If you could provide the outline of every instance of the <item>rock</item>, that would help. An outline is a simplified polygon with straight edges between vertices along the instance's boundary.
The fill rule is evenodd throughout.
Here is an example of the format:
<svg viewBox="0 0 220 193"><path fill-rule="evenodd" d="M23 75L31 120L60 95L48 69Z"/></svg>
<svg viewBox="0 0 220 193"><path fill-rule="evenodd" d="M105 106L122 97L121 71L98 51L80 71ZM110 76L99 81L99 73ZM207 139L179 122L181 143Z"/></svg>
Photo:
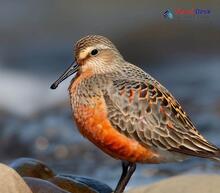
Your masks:
<svg viewBox="0 0 220 193"><path fill-rule="evenodd" d="M32 193L30 189L24 181L17 173L16 171L9 167L3 164L0 164L0 193Z"/></svg>
<svg viewBox="0 0 220 193"><path fill-rule="evenodd" d="M161 181L152 185L140 187L141 188L135 188L131 190L130 190L126 193L162 193L160 192L167 193L215 193L219 193L220 191L220 176L216 175L186 175L184 176L180 176L174 177L164 180Z"/></svg>
<svg viewBox="0 0 220 193"><path fill-rule="evenodd" d="M87 193L111 193L113 192L111 188L105 184L99 181L89 178L77 176L69 174L60 174L48 180L60 187L72 193L78 192Z"/></svg>
<svg viewBox="0 0 220 193"><path fill-rule="evenodd" d="M113 190L107 185L97 180L91 178L78 176L69 174L60 174L60 176L66 177L77 181L87 185L98 192L103 193L111 193Z"/></svg>
<svg viewBox="0 0 220 193"><path fill-rule="evenodd" d="M33 177L43 179L47 179L52 177L55 175L53 171L44 163L38 160L31 158L19 158L15 160L10 164L10 168L11 167L17 171L20 176L25 177Z"/></svg>
<svg viewBox="0 0 220 193"><path fill-rule="evenodd" d="M23 178L28 185L32 191L34 193L71 193L69 192L64 190L52 183L45 180L44 180L37 178L27 177L25 177ZM77 191L76 193L78 193Z"/></svg>
<svg viewBox="0 0 220 193"><path fill-rule="evenodd" d="M94 190L87 185L72 179L66 177L60 176L56 176L51 179L49 179L49 181L61 188L68 191L72 193L80 192L87 193L98 193L98 192Z"/></svg>
<svg viewBox="0 0 220 193"><path fill-rule="evenodd" d="M57 175L44 163L38 160L31 158L18 158L11 163L10 166L17 171L20 176L22 176L25 181L31 189L33 193L43 192L48 193L60 193L64 192L77 193L112 193L112 189L110 187L103 183L93 179L69 174L63 174Z"/></svg>

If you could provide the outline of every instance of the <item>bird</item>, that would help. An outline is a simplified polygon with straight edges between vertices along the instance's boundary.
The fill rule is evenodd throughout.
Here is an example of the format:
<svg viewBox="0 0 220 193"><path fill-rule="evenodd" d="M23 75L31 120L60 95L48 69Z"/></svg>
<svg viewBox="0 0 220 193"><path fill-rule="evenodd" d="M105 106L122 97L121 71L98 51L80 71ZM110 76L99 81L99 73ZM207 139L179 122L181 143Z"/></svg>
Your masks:
<svg viewBox="0 0 220 193"><path fill-rule="evenodd" d="M157 164L182 161L191 157L195 157L206 158L211 160L220 161L220 149L205 139L196 128L193 123L180 104L168 90L158 81L138 66L128 62L122 55L113 43L106 37L99 35L87 35L76 42L74 49L75 60L65 72L51 85L51 89L56 89L60 83L70 76L73 76L69 88L70 101L72 109L72 116L75 121L80 133L104 152L114 158L121 161L122 165L122 171L121 176L113 193L123 193L136 168L136 164Z"/></svg>

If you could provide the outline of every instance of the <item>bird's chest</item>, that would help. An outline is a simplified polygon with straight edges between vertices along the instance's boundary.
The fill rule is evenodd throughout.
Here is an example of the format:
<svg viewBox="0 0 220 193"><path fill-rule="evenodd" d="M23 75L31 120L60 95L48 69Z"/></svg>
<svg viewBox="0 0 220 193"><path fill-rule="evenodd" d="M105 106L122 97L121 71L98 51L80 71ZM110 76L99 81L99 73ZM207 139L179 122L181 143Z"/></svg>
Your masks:
<svg viewBox="0 0 220 193"><path fill-rule="evenodd" d="M104 101L102 99L102 95L101 91L100 86L98 86L99 83L95 78L87 76L88 77L78 77L71 85L69 89L70 95L70 100L72 108L73 113L73 117L77 125L79 130L82 134L88 138L93 141L94 137L94 141L100 130L98 129L100 125L103 121L104 120L104 116L106 116L106 110L104 106Z"/></svg>
<svg viewBox="0 0 220 193"><path fill-rule="evenodd" d="M79 103L74 106L73 113L73 117L78 128L81 134L99 147L107 143L106 136L111 134L107 131L109 131L110 124L107 118L107 114L104 105L101 98L93 98L92 101L92 106L90 101L89 104L85 104Z"/></svg>
<svg viewBox="0 0 220 193"><path fill-rule="evenodd" d="M108 118L106 105L103 98L93 98L93 105L91 106L84 104L77 104L73 112L73 115L78 128L81 134L105 152L116 159L127 160L131 162L146 162L153 163L157 162L157 157L154 152L143 147L137 141L133 140L118 132L111 124Z"/></svg>
<svg viewBox="0 0 220 193"><path fill-rule="evenodd" d="M91 84L92 78L87 81L85 79L81 80L78 78L71 86L69 90L70 91L71 103L73 110L73 117L81 134L87 138L105 152L115 158L123 160L128 160L131 162L156 162L155 157L156 155L152 151L147 149L140 145L137 141L133 140L118 132L116 128L113 127L109 120L108 115L107 105L104 98L102 94L102 87L109 84L103 84L105 80L102 80L102 83L96 81Z"/></svg>

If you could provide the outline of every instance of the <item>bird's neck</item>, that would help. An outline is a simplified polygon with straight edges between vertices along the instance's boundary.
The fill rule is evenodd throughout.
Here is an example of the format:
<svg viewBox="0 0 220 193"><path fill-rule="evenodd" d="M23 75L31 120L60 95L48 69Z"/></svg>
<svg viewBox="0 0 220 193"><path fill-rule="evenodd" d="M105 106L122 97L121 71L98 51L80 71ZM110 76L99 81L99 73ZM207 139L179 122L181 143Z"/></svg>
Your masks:
<svg viewBox="0 0 220 193"><path fill-rule="evenodd" d="M87 105L92 106L94 105L93 100L94 98L102 96L101 95L102 89L100 88L106 85L107 80L105 76L106 75L95 74L91 71L87 71L79 75L73 80L72 81L70 87L69 86L70 101L73 109L75 109L80 105Z"/></svg>
<svg viewBox="0 0 220 193"><path fill-rule="evenodd" d="M93 75L94 73L90 70L88 70L78 75L72 80L70 85L69 87L69 91L70 95L74 95L76 91L76 90L81 82L86 79L87 79Z"/></svg>

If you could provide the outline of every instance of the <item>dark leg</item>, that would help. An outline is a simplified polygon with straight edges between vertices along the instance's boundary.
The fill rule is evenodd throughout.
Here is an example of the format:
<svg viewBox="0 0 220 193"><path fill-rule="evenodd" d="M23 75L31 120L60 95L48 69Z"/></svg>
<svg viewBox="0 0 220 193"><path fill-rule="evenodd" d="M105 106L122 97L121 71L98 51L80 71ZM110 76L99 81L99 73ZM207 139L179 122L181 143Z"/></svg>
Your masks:
<svg viewBox="0 0 220 193"><path fill-rule="evenodd" d="M136 168L136 164L135 163L131 163L126 161L122 161L122 173L120 179L114 192L115 193L123 193L124 190L130 179Z"/></svg>

